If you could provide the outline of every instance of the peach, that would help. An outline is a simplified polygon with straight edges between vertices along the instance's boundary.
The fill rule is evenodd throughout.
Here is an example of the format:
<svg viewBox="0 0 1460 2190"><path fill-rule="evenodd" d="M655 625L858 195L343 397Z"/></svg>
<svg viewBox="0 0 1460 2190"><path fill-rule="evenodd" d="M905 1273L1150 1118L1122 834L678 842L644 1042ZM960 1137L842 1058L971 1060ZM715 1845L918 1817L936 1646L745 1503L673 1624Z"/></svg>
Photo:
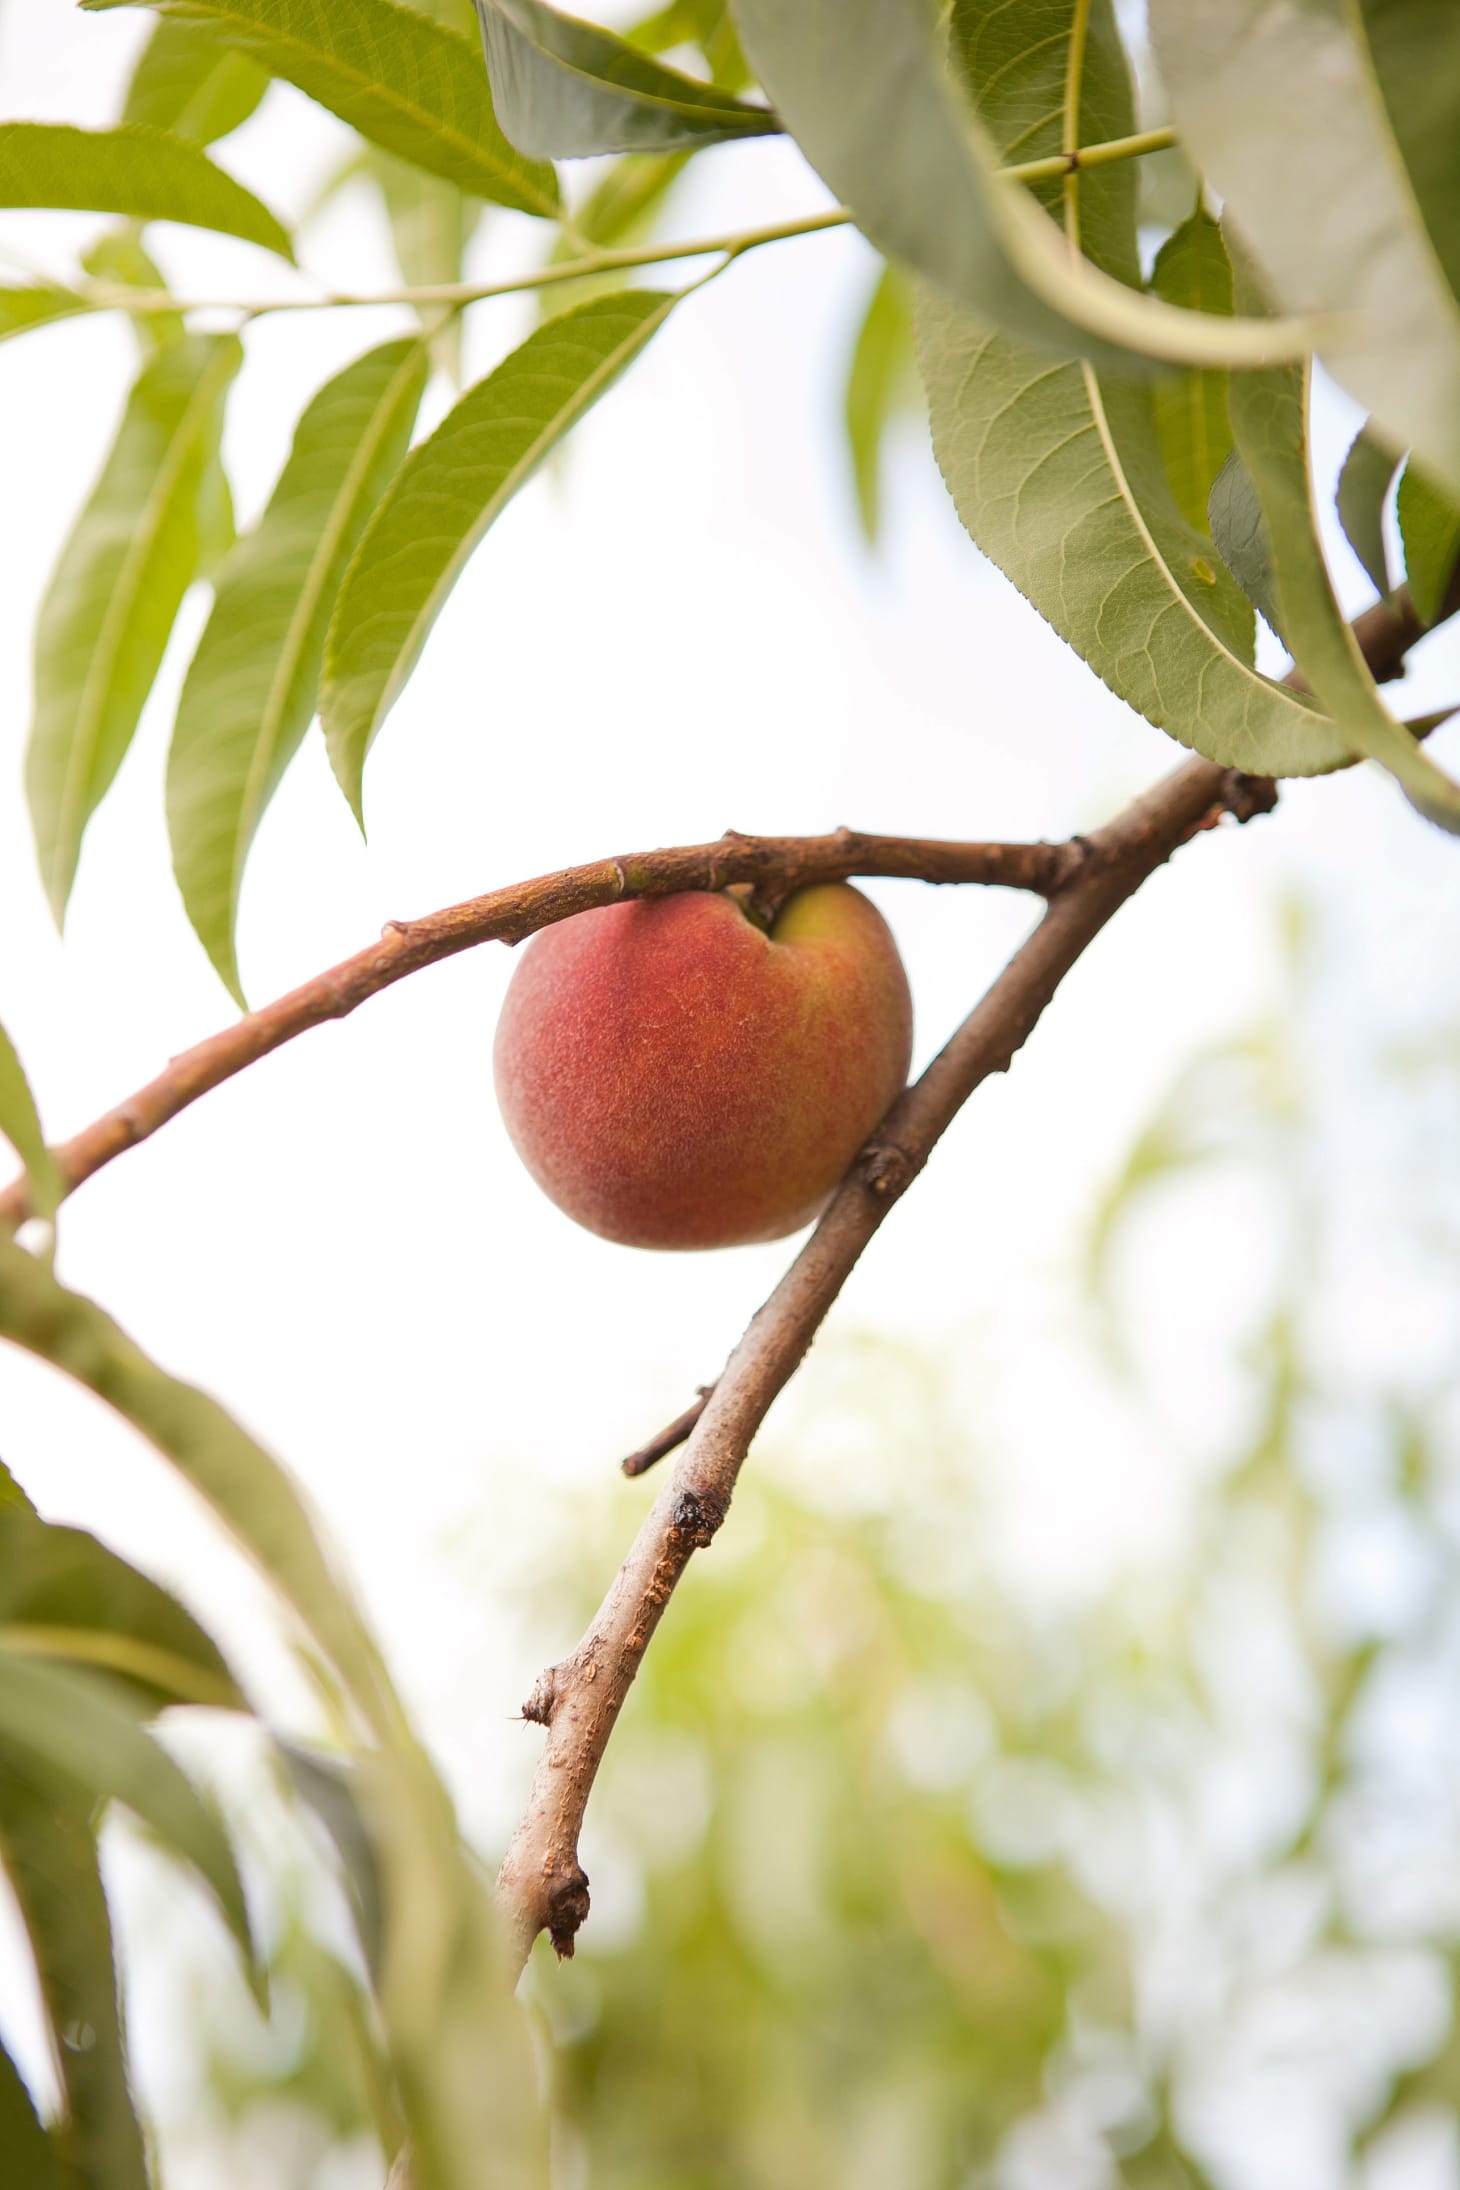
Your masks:
<svg viewBox="0 0 1460 2190"><path fill-rule="evenodd" d="M529 1172L558 1207L593 1232L622 1244L665 1249L710 1248L779 1238L807 1224L824 1205L857 1151L903 1087L911 1050L911 1002L898 948L879 912L859 891L841 883L809 887L788 898L767 933L729 893L693 892L596 909L555 924L533 938L509 986L494 1045L495 1082L506 1127Z"/></svg>

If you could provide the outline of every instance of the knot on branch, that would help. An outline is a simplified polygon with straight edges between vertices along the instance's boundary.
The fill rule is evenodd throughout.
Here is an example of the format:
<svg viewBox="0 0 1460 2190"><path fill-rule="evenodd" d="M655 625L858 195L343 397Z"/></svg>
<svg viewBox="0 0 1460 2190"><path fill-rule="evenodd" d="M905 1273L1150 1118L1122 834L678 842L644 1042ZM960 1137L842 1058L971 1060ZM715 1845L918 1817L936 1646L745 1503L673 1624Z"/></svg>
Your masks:
<svg viewBox="0 0 1460 2190"><path fill-rule="evenodd" d="M573 1958L575 1934L586 1920L590 1905L589 1882L586 1874L575 1861L553 1876L547 1884L545 1896L546 1922L552 1945L559 1959Z"/></svg>
<svg viewBox="0 0 1460 2190"><path fill-rule="evenodd" d="M865 1147L858 1161L858 1166L865 1184L880 1198L891 1200L901 1195L911 1183L920 1168L920 1162L897 1141L876 1139Z"/></svg>
<svg viewBox="0 0 1460 2190"><path fill-rule="evenodd" d="M1240 824L1273 811L1278 803L1278 787L1273 778L1249 775L1237 770L1229 770L1223 778L1221 804Z"/></svg>
<svg viewBox="0 0 1460 2190"><path fill-rule="evenodd" d="M540 1674L529 1697L522 1707L522 1717L526 1720L546 1727L550 1725L558 1694L558 1668L554 1666Z"/></svg>
<svg viewBox="0 0 1460 2190"><path fill-rule="evenodd" d="M725 1501L711 1494L685 1490L676 1497L670 1525L672 1532L686 1551L707 1548L725 1518L726 1508Z"/></svg>

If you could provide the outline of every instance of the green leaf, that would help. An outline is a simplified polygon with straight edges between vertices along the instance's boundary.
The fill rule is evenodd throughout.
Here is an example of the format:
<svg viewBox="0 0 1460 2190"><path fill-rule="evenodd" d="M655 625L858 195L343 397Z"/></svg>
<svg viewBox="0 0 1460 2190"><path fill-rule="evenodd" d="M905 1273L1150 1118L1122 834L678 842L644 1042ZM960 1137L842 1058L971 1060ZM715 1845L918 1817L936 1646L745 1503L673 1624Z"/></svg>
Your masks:
<svg viewBox="0 0 1460 2190"><path fill-rule="evenodd" d="M1215 546L1249 600L1279 639L1283 639L1283 628L1273 580L1270 546L1260 500L1241 456L1234 448L1229 454L1210 494L1210 528Z"/></svg>
<svg viewBox="0 0 1460 2190"><path fill-rule="evenodd" d="M484 208L481 201L462 192L456 185L372 147L366 155L367 168L379 190L390 230L393 253L403 282L410 287L438 287L463 281L465 253L479 225ZM432 356L458 387L462 380L462 315L439 304L417 305L417 317L431 339Z"/></svg>
<svg viewBox="0 0 1460 2190"><path fill-rule="evenodd" d="M1460 297L1460 11L1424 0L1356 0L1349 13L1360 18L1389 122L1402 155L1408 181L1452 293Z"/></svg>
<svg viewBox="0 0 1460 2190"><path fill-rule="evenodd" d="M1200 0L1150 0L1151 35L1178 129L1260 260L1281 306L1344 316L1333 340L1319 345L1334 377L1375 416L1391 443L1413 446L1425 464L1460 491L1460 306L1438 258L1386 112L1357 0ZM1443 53L1433 52L1425 65L1453 115L1460 81L1443 91ZM1424 19L1429 44L1437 12L1428 8Z"/></svg>
<svg viewBox="0 0 1460 2190"><path fill-rule="evenodd" d="M495 103L507 135L523 152L544 157L580 157L613 152L691 150L721 141L780 132L780 122L768 111L661 64L621 37L534 0L477 0Z"/></svg>
<svg viewBox="0 0 1460 2190"><path fill-rule="evenodd" d="M52 1220L67 1189L47 1146L34 1100L23 1066L4 1028L0 1026L0 1132L11 1145L27 1171L30 1202L37 1215L48 1221Z"/></svg>
<svg viewBox="0 0 1460 2190"><path fill-rule="evenodd" d="M1398 491L1397 510L1410 595L1421 620L1428 625L1438 622L1443 600L1460 556L1460 508L1455 497L1440 489L1410 458L1405 468Z"/></svg>
<svg viewBox="0 0 1460 2190"><path fill-rule="evenodd" d="M1186 370L1157 378L1152 389L1155 424L1163 462L1176 503L1187 523L1199 532L1208 529L1208 497L1233 445L1227 407L1227 374L1210 370ZM1199 206L1164 242L1154 264L1150 287L1169 303L1220 315L1232 312L1232 276L1218 223Z"/></svg>
<svg viewBox="0 0 1460 2190"><path fill-rule="evenodd" d="M215 604L183 687L168 765L167 806L175 869L189 918L221 977L241 1003L234 930L245 863L258 823L314 712L325 635L345 568L371 512L405 453L429 367L423 342L404 338L360 357L317 392L300 419L290 456L257 529L240 541L218 575Z"/></svg>
<svg viewBox="0 0 1460 2190"><path fill-rule="evenodd" d="M1130 367L1137 356L1195 365L1247 365L1293 354L1307 342L1310 329L1200 316L1139 294L1077 254L1025 188L996 178L995 148L944 63L934 12L919 0L738 0L736 15L750 61L808 160L885 255L898 258L989 324L1053 355L1083 355ZM1005 7L1011 35L1035 49L1042 35L1028 10ZM868 55L876 55L875 87L868 82ZM1025 111L1022 124L1032 138L1038 126Z"/></svg>
<svg viewBox="0 0 1460 2190"><path fill-rule="evenodd" d="M330 5L327 0L158 0L158 12L169 19L196 26L221 50L245 52L267 71L292 83L376 145L449 180L476 196L542 217L556 218L559 194L552 169L526 160L507 142L496 122L481 58L467 39L394 0L349 0L349 6ZM135 0L82 0L93 9L132 4Z"/></svg>
<svg viewBox="0 0 1460 2190"><path fill-rule="evenodd" d="M917 304L919 354L929 396L935 453L964 523L976 542L1113 691L1172 736L1222 763L1262 773L1309 773L1340 765L1349 752L1310 703L1253 671L1251 608L1205 537L1186 522L1174 503L1157 442L1149 385L1076 364L1061 365L985 329L927 290ZM954 21L959 53L995 145L1036 159L1057 144L1073 48L1074 0L1032 16L988 0L964 0ZM1091 8L1080 76L1080 135L1087 142L1130 133L1130 90L1111 8ZM1081 177L1079 197L1084 243L1113 274L1136 272L1134 186L1128 165Z"/></svg>
<svg viewBox="0 0 1460 2190"><path fill-rule="evenodd" d="M1399 460L1366 425L1356 436L1341 467L1336 493L1336 509L1345 537L1380 595L1389 592L1387 553L1383 533L1384 506Z"/></svg>
<svg viewBox="0 0 1460 2190"><path fill-rule="evenodd" d="M185 22L158 19L133 71L123 111L123 123L156 127L203 146L233 132L256 111L269 84L268 73L242 53L220 50L217 42Z"/></svg>
<svg viewBox="0 0 1460 2190"><path fill-rule="evenodd" d="M0 1856L27 1931L66 2101L66 2116L55 2137L64 2161L67 2190L104 2185L106 2190L151 2190L143 2140L130 2093L109 1916L88 1810L51 1775L22 1777L11 1757L0 1748Z"/></svg>
<svg viewBox="0 0 1460 2190"><path fill-rule="evenodd" d="M41 609L36 638L36 708L27 760L27 786L43 878L58 921L70 894L84 829L120 767L160 663L183 595L198 570L202 543L199 502L218 448L225 394L242 358L237 338L193 336L163 348L142 368L101 476L67 543Z"/></svg>
<svg viewBox="0 0 1460 2190"><path fill-rule="evenodd" d="M687 44L696 45L706 61L713 82L735 92L748 86L753 78L734 27L728 0L670 0L668 4L624 29L625 40L645 52L659 54Z"/></svg>
<svg viewBox="0 0 1460 2190"><path fill-rule="evenodd" d="M384 1943L382 1888L379 1858L355 1795L359 1774L336 1759L283 1741L276 1744L295 1792L323 1824L338 1855L366 1963L373 1976L379 1976Z"/></svg>
<svg viewBox="0 0 1460 2190"><path fill-rule="evenodd" d="M40 2123L33 2100L7 2050L0 2044L0 2153L5 2154L7 2190L65 2190L59 2150Z"/></svg>
<svg viewBox="0 0 1460 2190"><path fill-rule="evenodd" d="M117 287L158 293L167 290L167 281L141 242L141 224L126 222L101 233L83 254L82 265L96 280ZM186 324L182 314L167 311L155 313L134 313L129 315L131 328L144 355L186 335Z"/></svg>
<svg viewBox="0 0 1460 2190"><path fill-rule="evenodd" d="M370 523L344 579L328 637L320 705L332 766L358 818L365 754L417 661L426 637L474 547L532 472L645 346L678 302L678 295L632 290L597 300L547 323L466 394L430 438L411 452Z"/></svg>
<svg viewBox="0 0 1460 2190"><path fill-rule="evenodd" d="M0 122L0 206L114 212L141 220L166 220L233 235L294 261L289 235L268 208L191 144L151 129L129 126L94 132L56 123Z"/></svg>
<svg viewBox="0 0 1460 2190"><path fill-rule="evenodd" d="M90 309L87 298L63 288L41 285L28 286L0 283L0 342L62 317L74 316Z"/></svg>
<svg viewBox="0 0 1460 2190"><path fill-rule="evenodd" d="M1259 498L1268 537L1277 610L1285 640L1300 671L1353 751L1378 761L1393 774L1417 809L1445 828L1460 832L1460 792L1385 708L1351 628L1338 606L1326 567L1315 508L1307 432L1311 366L1275 368L1234 378L1229 397L1236 446ZM1229 239L1239 301L1261 302L1256 276Z"/></svg>
<svg viewBox="0 0 1460 2190"><path fill-rule="evenodd" d="M242 1710L248 1707L215 1643L176 1598L85 1531L44 1522L24 1505L0 1507L0 1650L94 1666L125 1679L150 1711L185 1702Z"/></svg>
<svg viewBox="0 0 1460 2190"><path fill-rule="evenodd" d="M0 1757L16 1772L42 1784L55 1777L86 1803L120 1802L151 1830L167 1851L194 1869L209 1889L257 1984L258 1971L247 1908L232 1849L222 1824L168 1752L139 1725L130 1691L108 1677L12 1652L0 1644Z"/></svg>
<svg viewBox="0 0 1460 2190"><path fill-rule="evenodd" d="M866 541L876 543L880 520L882 447L888 426L899 410L908 408L909 384L916 389L911 293L905 276L894 266L886 265L875 283L855 341L844 397L844 423L860 520Z"/></svg>

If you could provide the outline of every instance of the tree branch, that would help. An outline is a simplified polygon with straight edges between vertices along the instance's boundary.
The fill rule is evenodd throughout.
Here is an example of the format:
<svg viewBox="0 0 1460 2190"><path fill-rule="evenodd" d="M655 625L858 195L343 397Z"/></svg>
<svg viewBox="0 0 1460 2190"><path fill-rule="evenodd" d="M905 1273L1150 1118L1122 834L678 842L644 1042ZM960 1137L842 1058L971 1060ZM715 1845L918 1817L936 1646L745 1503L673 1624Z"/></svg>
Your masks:
<svg viewBox="0 0 1460 2190"><path fill-rule="evenodd" d="M842 829L828 836L753 838L731 831L715 843L639 853L571 868L507 887L413 921L387 923L381 940L175 1057L155 1079L53 1151L68 1191L157 1130L200 1097L308 1029L351 1014L361 1003L415 971L486 941L520 942L538 929L582 911L627 899L742 885L767 904L809 884L859 876L897 876L930 882L1004 885L1050 896L1071 873L1079 855L1072 845L967 843L873 835ZM31 1213L23 1177L0 1193L0 1223L15 1227Z"/></svg>
<svg viewBox="0 0 1460 2190"><path fill-rule="evenodd" d="M539 1930L547 1930L559 1955L568 1955L588 1909L588 1883L578 1857L578 1835L595 1776L642 1655L693 1552L708 1545L724 1519L745 1454L771 1403L793 1374L861 1252L963 1104L985 1078L1008 1067L1067 972L1115 912L1178 847L1228 814L1244 821L1276 804L1276 787L1197 759L1136 800L1114 823L1070 847L1077 864L1031 935L917 1083L905 1092L861 1152L809 1240L731 1356L594 1621L572 1655L543 1674L523 1712L548 1730L527 1806L502 1866L498 1897L523 1962Z"/></svg>

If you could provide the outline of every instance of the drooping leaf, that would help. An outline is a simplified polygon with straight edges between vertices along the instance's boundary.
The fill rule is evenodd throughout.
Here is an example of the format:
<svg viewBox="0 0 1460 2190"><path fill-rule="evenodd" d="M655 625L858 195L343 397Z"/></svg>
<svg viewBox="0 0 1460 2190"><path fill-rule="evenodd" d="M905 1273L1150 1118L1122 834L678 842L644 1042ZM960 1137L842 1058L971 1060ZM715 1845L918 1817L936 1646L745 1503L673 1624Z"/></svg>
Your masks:
<svg viewBox="0 0 1460 2190"><path fill-rule="evenodd" d="M1182 517L1198 532L1208 529L1208 498L1231 448L1231 431L1227 408L1227 374L1218 371L1189 369L1162 376L1153 383L1152 394L1156 430L1167 477ZM1150 287L1169 303L1216 314L1232 313L1232 277L1219 225L1200 205L1164 242L1154 264Z"/></svg>
<svg viewBox="0 0 1460 2190"><path fill-rule="evenodd" d="M1196 365L1244 365L1298 352L1310 330L1189 313L1138 293L1070 250L1066 239L1021 185L997 180L995 147L944 61L935 13L919 0L737 0L736 14L747 53L777 110L812 165L883 253L902 261L984 322L1053 356L1087 356L1132 367L1142 357ZM1017 37L1032 49L1040 35L1028 10L1006 8ZM877 55L876 79L868 81L867 55ZM1038 132L1027 111L1022 122L1030 138Z"/></svg>
<svg viewBox="0 0 1460 2190"><path fill-rule="evenodd" d="M159 19L141 53L129 83L122 116L124 123L155 127L204 146L233 132L256 111L269 84L268 73L241 52L220 49L217 42L185 22Z"/></svg>
<svg viewBox="0 0 1460 2190"><path fill-rule="evenodd" d="M43 2128L29 2092L5 2047L0 2043L0 2152L5 2156L8 2190L65 2190L59 2149Z"/></svg>
<svg viewBox="0 0 1460 2190"><path fill-rule="evenodd" d="M87 298L61 287L0 283L0 342L60 318L74 315L90 309Z"/></svg>
<svg viewBox="0 0 1460 2190"><path fill-rule="evenodd" d="M393 254L403 282L409 287L434 288L463 281L465 253L479 226L484 207L481 201L462 192L456 185L372 147L367 154L367 168L379 191L390 231ZM432 356L458 387L462 378L462 315L435 303L417 304L417 318L431 339Z"/></svg>
<svg viewBox="0 0 1460 2190"><path fill-rule="evenodd" d="M477 0L495 105L507 135L525 154L552 158L647 150L668 152L780 131L775 115L660 63L621 37L534 0Z"/></svg>
<svg viewBox="0 0 1460 2190"><path fill-rule="evenodd" d="M34 1100L23 1066L6 1031L0 1026L0 1131L23 1163L29 1183L29 1198L36 1215L51 1220L65 1194L65 1185L47 1146Z"/></svg>
<svg viewBox="0 0 1460 2190"><path fill-rule="evenodd" d="M1173 501L1157 441L1148 385L1076 364L1059 365L984 328L926 289L918 305L918 348L930 404L935 453L965 526L978 544L1113 691L1170 734L1220 762L1262 773L1311 773L1342 764L1349 751L1310 703L1253 671L1251 608L1205 536L1186 523ZM998 152L1038 158L1057 148L1073 53L1074 0L1032 14L1003 8L997 0L961 0L954 19L955 46ZM1132 129L1130 90L1110 8L1096 2L1088 17L1078 97L1082 142L1119 137ZM1134 196L1129 166L1114 166L1080 177L1078 201L1084 246L1113 274L1136 279Z"/></svg>
<svg viewBox="0 0 1460 2190"><path fill-rule="evenodd" d="M25 1505L0 1507L0 1650L93 1665L126 1681L149 1710L179 1703L202 1703L240 1710L247 1705L215 1643L175 1597L84 1530L44 1522Z"/></svg>
<svg viewBox="0 0 1460 2190"><path fill-rule="evenodd" d="M1336 510L1346 539L1380 595L1389 591L1387 552L1383 532L1383 511L1399 461L1367 425L1356 436L1341 468L1336 493Z"/></svg>
<svg viewBox="0 0 1460 2190"><path fill-rule="evenodd" d="M379 1858L355 1794L358 1772L336 1759L285 1741L276 1744L295 1792L322 1823L338 1854L361 1944L369 1969L378 1976L384 1942L382 1890Z"/></svg>
<svg viewBox="0 0 1460 2190"><path fill-rule="evenodd" d="M4 121L0 126L0 206L113 212L141 220L171 221L232 235L257 244L292 262L293 252L288 234L268 208L192 144L159 131L132 126L94 131L58 124Z"/></svg>
<svg viewBox="0 0 1460 2190"><path fill-rule="evenodd" d="M71 533L42 606L36 637L35 714L27 760L27 786L43 878L58 921L70 895L84 830L122 761L163 655L181 599L200 566L200 497L218 448L225 394L242 358L236 337L192 336L164 347L142 368L97 486Z"/></svg>
<svg viewBox="0 0 1460 2190"><path fill-rule="evenodd" d="M260 819L313 714L326 633L340 581L366 522L405 453L428 369L424 343L404 338L358 358L315 395L300 420L288 461L257 529L240 541L218 575L215 603L184 684L169 759L166 799L175 870L190 919L221 977L241 1002L235 947L236 916L245 862Z"/></svg>
<svg viewBox="0 0 1460 2190"><path fill-rule="evenodd" d="M1403 158L1407 179L1452 293L1460 297L1460 11L1423 0L1357 0L1348 13L1360 21L1388 119Z"/></svg>
<svg viewBox="0 0 1460 2190"><path fill-rule="evenodd" d="M513 495L662 325L679 298L674 294L627 290L595 301L544 325L463 398L430 438L413 450L372 518L344 579L328 637L320 704L332 766L358 818L365 754L417 661L426 637L469 555Z"/></svg>
<svg viewBox="0 0 1460 2190"><path fill-rule="evenodd" d="M630 154L617 159L574 214L574 230L587 242L600 248L621 247L647 234L652 216L659 211L691 155L683 153L670 155ZM564 255L573 247L565 244Z"/></svg>
<svg viewBox="0 0 1460 2190"><path fill-rule="evenodd" d="M1215 546L1250 602L1279 638L1283 638L1283 627L1273 579L1271 552L1261 502L1240 453L1231 450L1211 490L1209 507L1210 529Z"/></svg>
<svg viewBox="0 0 1460 2190"><path fill-rule="evenodd" d="M1416 808L1445 828L1460 832L1460 791L1385 708L1354 635L1336 600L1326 566L1314 504L1307 426L1311 365L1271 369L1234 378L1229 394L1235 444L1260 502L1268 539L1277 612L1295 663L1353 751L1378 761L1393 774ZM1261 290L1254 270L1228 237L1238 301L1260 306Z"/></svg>
<svg viewBox="0 0 1460 2190"><path fill-rule="evenodd" d="M875 283L855 341L844 397L844 424L862 532L869 543L876 543L880 522L882 453L886 430L899 409L908 407L909 384L916 388L911 291L902 270L887 264Z"/></svg>
<svg viewBox="0 0 1460 2190"><path fill-rule="evenodd" d="M0 1642L0 1757L22 1776L46 1784L56 1779L83 1803L120 1802L142 1821L168 1851L195 1871L208 1888L254 1979L257 1967L247 1907L233 1852L223 1825L169 1753L139 1724L132 1692L107 1676L11 1651Z"/></svg>
<svg viewBox="0 0 1460 2190"><path fill-rule="evenodd" d="M1264 268L1281 308L1343 315L1331 341L1319 345L1334 377L1373 414L1396 447L1412 444L1425 464L1460 492L1460 303L1446 278L1381 96L1361 7L1346 0L1201 0L1150 0L1151 32L1176 124ZM1426 58L1435 97L1444 101L1452 133L1460 128L1460 77L1444 78L1444 49ZM1426 26L1446 11L1426 9Z"/></svg>
<svg viewBox="0 0 1460 2190"><path fill-rule="evenodd" d="M272 74L289 81L379 147L444 177L477 196L535 215L554 219L558 206L557 182L551 168L526 160L510 145L498 126L480 57L465 37L396 0L351 0L347 7L329 5L326 0L157 0L159 13L206 33L218 50L240 50ZM93 9L134 4L134 0L82 0Z"/></svg>
<svg viewBox="0 0 1460 2190"><path fill-rule="evenodd" d="M88 1809L51 1776L22 1776L11 1753L0 1743L0 1857L27 1932L65 2097L66 2113L55 2138L65 2163L65 2185L105 2185L107 2190L151 2190L143 2142L130 2091L108 1909Z"/></svg>
<svg viewBox="0 0 1460 2190"><path fill-rule="evenodd" d="M1410 594L1422 622L1432 624L1438 621L1444 597L1460 556L1460 499L1437 486L1410 458L1401 477L1397 499L1397 512Z"/></svg>

